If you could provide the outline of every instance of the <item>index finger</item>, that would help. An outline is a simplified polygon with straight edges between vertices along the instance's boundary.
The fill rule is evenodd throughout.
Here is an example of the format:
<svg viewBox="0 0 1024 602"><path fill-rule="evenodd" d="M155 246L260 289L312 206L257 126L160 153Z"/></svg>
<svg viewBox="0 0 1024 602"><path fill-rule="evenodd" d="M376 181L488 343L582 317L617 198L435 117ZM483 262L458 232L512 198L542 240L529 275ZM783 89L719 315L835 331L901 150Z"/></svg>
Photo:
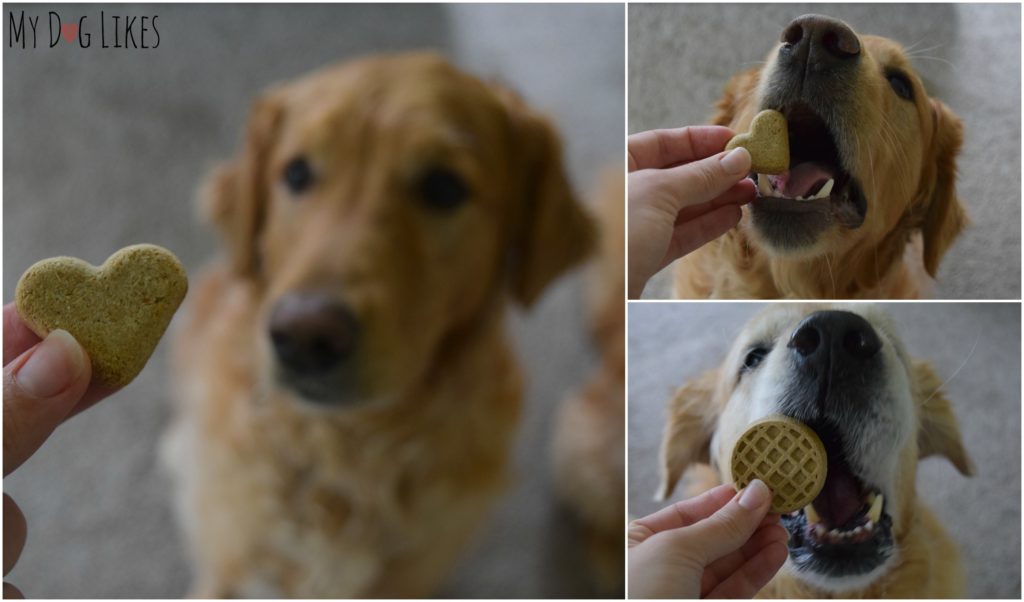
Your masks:
<svg viewBox="0 0 1024 602"><path fill-rule="evenodd" d="M714 488L696 497L675 503L646 517L632 521L637 525L645 527L654 533L685 527L710 516L727 503L737 494L736 489L730 484L725 484Z"/></svg>
<svg viewBox="0 0 1024 602"><path fill-rule="evenodd" d="M707 157L723 150L728 141L734 136L734 132L729 128L721 126L691 126L675 129L660 129L643 132L629 136L628 145L629 171L653 168L657 169L669 167Z"/></svg>
<svg viewBox="0 0 1024 602"><path fill-rule="evenodd" d="M3 306L3 365L5 366L24 352L42 340L27 327L18 314L14 302Z"/></svg>

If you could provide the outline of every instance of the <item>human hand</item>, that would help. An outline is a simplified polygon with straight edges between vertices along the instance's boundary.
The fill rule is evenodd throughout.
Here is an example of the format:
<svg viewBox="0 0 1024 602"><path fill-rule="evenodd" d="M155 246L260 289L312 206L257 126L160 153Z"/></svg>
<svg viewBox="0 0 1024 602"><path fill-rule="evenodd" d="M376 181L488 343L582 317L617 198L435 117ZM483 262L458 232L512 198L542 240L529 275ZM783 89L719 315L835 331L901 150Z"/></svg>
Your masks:
<svg viewBox="0 0 1024 602"><path fill-rule="evenodd" d="M787 556L788 533L779 524L779 514L768 514L772 494L763 482L755 480L738 494L732 485L722 485L694 498L680 502L631 523L629 529L629 598L750 598L766 585L784 563Z"/></svg>
<svg viewBox="0 0 1024 602"><path fill-rule="evenodd" d="M36 451L62 422L113 392L108 389L90 385L91 365L87 354L68 332L60 330L52 332L42 341L20 320L13 303L3 307L3 354L4 370L3 393L3 469L5 477L16 469ZM5 493L3 497L3 568L5 577L15 565L25 544L27 528L24 516L13 500ZM2 590L5 598L23 597L18 589L5 582Z"/></svg>
<svg viewBox="0 0 1024 602"><path fill-rule="evenodd" d="M717 126L696 126L677 129L647 131L628 137L629 165L628 210L629 278L629 298L638 298L648 279L673 261L723 234L737 224L741 216L740 206L755 199L755 184L747 178L751 165L749 152L742 148L721 152L734 133L728 128Z"/></svg>

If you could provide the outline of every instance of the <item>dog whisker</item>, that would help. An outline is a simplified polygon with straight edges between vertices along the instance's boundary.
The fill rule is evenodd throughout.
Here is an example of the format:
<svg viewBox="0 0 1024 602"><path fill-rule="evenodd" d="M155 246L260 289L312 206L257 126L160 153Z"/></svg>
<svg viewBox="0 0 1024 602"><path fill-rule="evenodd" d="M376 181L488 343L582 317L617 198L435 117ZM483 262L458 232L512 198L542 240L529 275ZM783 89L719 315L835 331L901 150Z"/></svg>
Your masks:
<svg viewBox="0 0 1024 602"><path fill-rule="evenodd" d="M925 52L929 52L946 46L943 44L937 44L926 48L918 49L912 52L908 49L904 50L907 57L913 57Z"/></svg>
<svg viewBox="0 0 1024 602"><path fill-rule="evenodd" d="M837 299L838 295L834 274L832 268L829 254L824 255L827 268L832 286L832 297Z"/></svg>
<svg viewBox="0 0 1024 602"><path fill-rule="evenodd" d="M911 50L912 50L927 39L927 37L922 37L915 42L909 46L904 47L904 53L909 54Z"/></svg>
<svg viewBox="0 0 1024 602"><path fill-rule="evenodd" d="M980 333L976 338L970 350L967 355L958 367L953 371L949 377L942 382L920 405L924 406L950 383L966 365L976 351L980 338Z"/></svg>
<svg viewBox="0 0 1024 602"><path fill-rule="evenodd" d="M924 60L930 60L947 64L950 67L955 70L957 69L956 65L950 61L940 57L932 56L920 55L916 55L912 58L915 60L919 59Z"/></svg>

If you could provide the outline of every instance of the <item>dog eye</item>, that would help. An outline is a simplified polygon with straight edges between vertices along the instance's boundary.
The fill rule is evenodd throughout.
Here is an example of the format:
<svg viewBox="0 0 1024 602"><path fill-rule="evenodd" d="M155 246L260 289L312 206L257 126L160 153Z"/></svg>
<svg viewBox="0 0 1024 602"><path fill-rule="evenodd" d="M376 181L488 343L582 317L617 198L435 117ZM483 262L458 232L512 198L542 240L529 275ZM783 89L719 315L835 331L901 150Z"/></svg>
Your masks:
<svg viewBox="0 0 1024 602"><path fill-rule="evenodd" d="M283 179L289 191L294 194L300 194L308 190L313 183L314 179L311 168L307 160L303 157L299 157L290 161L286 166L283 175Z"/></svg>
<svg viewBox="0 0 1024 602"><path fill-rule="evenodd" d="M757 367L769 353L769 349L762 347L755 347L748 352L744 360L741 372L751 370Z"/></svg>
<svg viewBox="0 0 1024 602"><path fill-rule="evenodd" d="M898 71L889 71L886 75L887 80L894 91L899 97L908 100L913 100L913 87L906 75Z"/></svg>
<svg viewBox="0 0 1024 602"><path fill-rule="evenodd" d="M421 198L430 208L442 211L450 210L462 204L469 195L469 189L460 176L451 170L444 168L432 168L424 174L418 184L418 192Z"/></svg>

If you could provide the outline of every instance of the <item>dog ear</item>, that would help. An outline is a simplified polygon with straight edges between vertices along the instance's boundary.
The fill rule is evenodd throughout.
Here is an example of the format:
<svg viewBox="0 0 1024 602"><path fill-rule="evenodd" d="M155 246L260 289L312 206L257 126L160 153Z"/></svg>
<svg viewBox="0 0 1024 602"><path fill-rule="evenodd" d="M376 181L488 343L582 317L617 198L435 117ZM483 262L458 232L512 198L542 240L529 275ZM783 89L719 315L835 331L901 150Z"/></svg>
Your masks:
<svg viewBox="0 0 1024 602"><path fill-rule="evenodd" d="M925 199L926 205L922 228L924 247L923 255L925 267L931 276L936 276L941 259L956 237L968 224L966 213L956 194L955 188L956 168L956 157L961 147L963 136L963 126L961 120L944 104L937 100L931 99L934 127L933 138L929 156L930 169L925 169L922 189L926 190Z"/></svg>
<svg viewBox="0 0 1024 602"><path fill-rule="evenodd" d="M660 453L660 484L654 499L658 501L666 500L673 491L682 475L691 464L709 462L711 440L718 417L718 409L714 401L719 371L715 369L706 372L678 389L669 403L668 418L663 434Z"/></svg>
<svg viewBox="0 0 1024 602"><path fill-rule="evenodd" d="M225 240L232 269L240 276L251 277L257 273L259 260L257 246L258 234L263 225L267 202L268 160L282 113L281 105L272 94L267 94L256 101L250 113L243 148L233 160L216 168L207 179L201 197L204 217L217 228Z"/></svg>
<svg viewBox="0 0 1024 602"><path fill-rule="evenodd" d="M520 158L521 206L515 218L511 260L511 290L516 299L525 306L531 305L551 281L584 259L595 247L596 229L593 221L574 196L565 171L559 138L548 120L532 111L517 95L499 88L498 93L508 111L513 132L512 138Z"/></svg>
<svg viewBox="0 0 1024 602"><path fill-rule="evenodd" d="M715 106L716 111L711 120L712 125L730 126L737 114L741 109L741 104L752 98L760 76L760 68L752 68L734 75L729 79L721 96Z"/></svg>
<svg viewBox="0 0 1024 602"><path fill-rule="evenodd" d="M915 397L919 405L918 449L920 459L932 455L940 455L946 457L966 477L974 474L974 466L963 445L958 425L949 400L941 389L942 382L931 367L923 362L915 362L913 366L913 374Z"/></svg>

